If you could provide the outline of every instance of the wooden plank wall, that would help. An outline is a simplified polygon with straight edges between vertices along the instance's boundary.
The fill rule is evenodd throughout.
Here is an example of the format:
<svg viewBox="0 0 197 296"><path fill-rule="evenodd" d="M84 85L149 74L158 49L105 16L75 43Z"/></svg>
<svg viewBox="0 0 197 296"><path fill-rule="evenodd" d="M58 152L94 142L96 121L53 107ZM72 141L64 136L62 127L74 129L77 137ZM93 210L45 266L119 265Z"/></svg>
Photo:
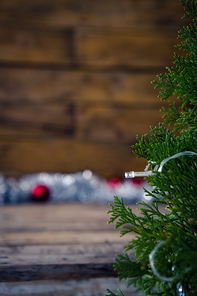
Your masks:
<svg viewBox="0 0 197 296"><path fill-rule="evenodd" d="M149 127L157 125L163 115L158 112L161 106L157 92L150 83L166 66L170 66L173 60L174 46L177 42L177 31L185 24L181 18L184 12L178 0L33 0L0 0L0 171L7 175L41 171L70 173L89 168L95 173L103 177L124 176L124 172L130 170L144 169L145 162L133 156L130 145L136 142L136 134L143 134L149 131Z"/></svg>

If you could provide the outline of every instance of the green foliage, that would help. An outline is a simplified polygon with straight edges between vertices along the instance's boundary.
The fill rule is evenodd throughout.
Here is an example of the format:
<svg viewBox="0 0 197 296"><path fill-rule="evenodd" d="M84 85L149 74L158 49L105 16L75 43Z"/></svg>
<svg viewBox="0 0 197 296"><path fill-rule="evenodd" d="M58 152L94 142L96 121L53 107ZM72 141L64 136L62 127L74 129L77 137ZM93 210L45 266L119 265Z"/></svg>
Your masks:
<svg viewBox="0 0 197 296"><path fill-rule="evenodd" d="M107 296L124 296L124 295L118 288L117 293L118 294L115 294L108 289L107 290L108 293Z"/></svg>
<svg viewBox="0 0 197 296"><path fill-rule="evenodd" d="M185 151L192 151L197 153L197 0L181 0L180 3L184 6L185 12L184 18L189 16L193 23L179 31L179 38L183 41L175 47L186 52L185 56L181 57L177 54L174 55L174 67L167 67L167 73L158 75L159 81L153 81L155 88L160 88L159 98L164 101L169 100L169 109L161 109L165 112L164 123L159 123L158 127L151 127L150 133L137 138L138 142L133 146L134 154L147 160L153 173L146 178L152 189L150 192L144 189L147 195L152 195L153 201L149 204L143 202L139 203L139 215L134 214L131 207L125 207L123 198L114 197L114 202L109 211L111 215L108 223L115 223L115 228L120 228L120 235L135 234L135 239L128 242L123 254L116 255L114 269L119 271L119 279L126 279L128 286L132 285L145 296L155 295L168 296L177 296L177 283L181 284L186 296L197 295L197 186L197 155L182 155L167 162L160 173L155 168L160 165L163 160L178 153ZM164 244L157 250L154 260L155 267L161 276L157 276L150 266L149 255L162 240ZM116 294L108 290L108 296L123 296L119 289ZM160 211L159 204L165 205L167 210L165 214ZM167 123L174 126L174 130L170 131L163 125ZM163 277L172 277L172 280L165 281ZM172 97L176 99L176 103L168 99ZM180 130L179 136L175 131Z"/></svg>
<svg viewBox="0 0 197 296"><path fill-rule="evenodd" d="M155 81L151 82L156 85L155 88L161 88L159 96L162 100L166 101L169 97L174 96L180 101L183 101L179 109L174 102L169 101L169 109L163 108L160 110L167 113L164 116L165 120L164 122L171 125L175 122L175 129L182 130L186 128L192 129L196 130L197 118L197 103L196 105L197 97L197 37L197 4L196 0L190 1L184 1L182 0L181 3L184 7L186 12L184 17L193 17L193 23L179 31L178 39L184 40L180 44L176 45L177 48L186 52L185 56L181 56L176 53L174 55L174 66L165 68L169 71L164 74L158 74L159 81Z"/></svg>

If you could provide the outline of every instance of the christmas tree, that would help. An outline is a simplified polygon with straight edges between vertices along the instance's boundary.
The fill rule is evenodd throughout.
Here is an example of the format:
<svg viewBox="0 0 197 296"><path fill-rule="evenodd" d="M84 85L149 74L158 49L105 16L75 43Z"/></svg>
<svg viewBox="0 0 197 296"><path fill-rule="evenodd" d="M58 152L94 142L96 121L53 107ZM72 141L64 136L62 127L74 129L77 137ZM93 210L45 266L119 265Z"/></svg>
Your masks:
<svg viewBox="0 0 197 296"><path fill-rule="evenodd" d="M169 296L182 295L197 295L197 0L180 0L185 10L184 18L191 18L191 23L179 31L180 44L175 46L184 52L183 57L175 53L173 67L167 67L166 73L158 75L158 81L153 81L155 87L160 89L159 97L164 101L169 101L169 109L163 108L164 114L164 122L155 127L151 127L150 133L138 138L138 142L133 146L136 156L145 158L149 164L150 170L146 168L144 175L152 190L148 191L144 189L147 195L152 196L153 200L150 204L143 202L139 203L139 215L135 215L130 207L125 207L123 199L114 196L114 202L109 211L111 215L109 223L117 222L115 228L121 228L120 235L128 235L131 231L136 234L136 238L128 243L124 255L117 255L114 267L119 273L119 279L127 279L127 286L134 285L144 296L155 295ZM159 204L165 204L168 213L159 212ZM123 295L119 289L116 294L107 290L108 296ZM132 252L135 256L135 260L130 259ZM171 131L167 129L166 124L171 126ZM130 174L135 176L134 171Z"/></svg>

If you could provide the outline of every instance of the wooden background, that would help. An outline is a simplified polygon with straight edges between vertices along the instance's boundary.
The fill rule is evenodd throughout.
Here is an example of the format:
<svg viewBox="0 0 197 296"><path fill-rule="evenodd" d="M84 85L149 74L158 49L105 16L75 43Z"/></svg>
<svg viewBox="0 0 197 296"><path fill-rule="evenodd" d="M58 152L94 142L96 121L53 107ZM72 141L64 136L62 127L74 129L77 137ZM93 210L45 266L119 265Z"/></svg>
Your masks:
<svg viewBox="0 0 197 296"><path fill-rule="evenodd" d="M108 177L113 176L123 177L126 170L143 170L146 163L132 155L131 145L135 143L137 134L141 135L149 131L150 125L155 126L161 119L162 114L157 111L161 108L161 103L157 97L158 93L150 82L167 66L172 66L174 46L177 42L177 32L185 24L181 17L184 11L177 0L39 0L0 0L0 171L7 176L41 171L70 173L89 168L100 176Z"/></svg>

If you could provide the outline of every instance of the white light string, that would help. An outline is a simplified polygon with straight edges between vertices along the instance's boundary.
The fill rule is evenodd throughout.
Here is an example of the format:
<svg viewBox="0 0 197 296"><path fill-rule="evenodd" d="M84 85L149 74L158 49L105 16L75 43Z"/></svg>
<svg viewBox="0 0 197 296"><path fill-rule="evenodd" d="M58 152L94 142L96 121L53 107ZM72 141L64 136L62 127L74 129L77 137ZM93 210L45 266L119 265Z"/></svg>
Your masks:
<svg viewBox="0 0 197 296"><path fill-rule="evenodd" d="M167 277L160 275L160 274L155 267L154 260L156 253L160 247L164 244L165 241L160 241L149 255L149 260L151 268L153 272L160 280L168 282L171 282L177 278L175 276L171 277ZM192 151L185 151L183 152L182 152L175 154L172 156L165 159L161 162L159 167L157 171L160 172L162 172L163 166L170 160L178 157L184 155L196 155L197 157L197 153L196 153ZM181 283L178 283L177 286L177 296L184 296L186 295L184 291L183 290ZM154 172L147 171L150 173L154 174Z"/></svg>
<svg viewBox="0 0 197 296"><path fill-rule="evenodd" d="M149 255L149 260L151 268L155 276L156 276L162 281L171 282L177 278L175 276L171 277L167 277L160 275L160 274L155 267L154 260L156 253L161 246L166 242L164 241L160 241L155 247L151 253ZM186 296L185 292L183 291L181 283L178 283L177 286L177 296Z"/></svg>
<svg viewBox="0 0 197 296"><path fill-rule="evenodd" d="M169 277L161 276L157 270L156 269L154 264L154 260L156 253L160 247L164 244L165 241L160 241L155 247L153 250L149 255L149 260L151 268L153 272L159 279L163 281L171 282L176 279L174 278L176 277Z"/></svg>
<svg viewBox="0 0 197 296"><path fill-rule="evenodd" d="M150 163L154 163L153 162L149 162L144 171L145 172L136 172L132 171L128 172L125 172L125 178L145 177L151 175L156 173L154 172L160 172L161 174L164 165L170 160L185 155L197 156L197 153L196 153L192 151L182 151L184 152L177 153L170 157L164 159L160 164L159 169L156 165L153 171L148 170ZM165 241L160 241L149 255L149 260L151 268L155 276L156 276L162 281L171 282L175 280L177 278L174 276L170 277L166 277L161 275L160 274L155 267L154 260L156 253L160 247L164 244ZM182 287L181 283L178 283L177 286L177 296L184 296L186 295L182 288Z"/></svg>
<svg viewBox="0 0 197 296"><path fill-rule="evenodd" d="M145 168L144 172L134 172L136 171L125 172L125 178L145 177L156 173L153 172L162 172L163 167L168 161L172 159L177 158L184 155L196 155L197 157L197 153L196 153L192 151L185 151L178 153L173 155L173 156L166 158L161 162L159 168L157 167L159 166L155 166L154 171L149 171L151 170L148 171L148 167L150 166L150 163L156 163L154 162L150 162L146 168Z"/></svg>
<svg viewBox="0 0 197 296"><path fill-rule="evenodd" d="M160 168L159 166L158 172L161 172L165 163L166 163L170 160L176 158L180 157L178 156L187 155L196 155L197 157L197 153L196 153L192 151L185 151L175 154L172 156L165 159L160 163Z"/></svg>

